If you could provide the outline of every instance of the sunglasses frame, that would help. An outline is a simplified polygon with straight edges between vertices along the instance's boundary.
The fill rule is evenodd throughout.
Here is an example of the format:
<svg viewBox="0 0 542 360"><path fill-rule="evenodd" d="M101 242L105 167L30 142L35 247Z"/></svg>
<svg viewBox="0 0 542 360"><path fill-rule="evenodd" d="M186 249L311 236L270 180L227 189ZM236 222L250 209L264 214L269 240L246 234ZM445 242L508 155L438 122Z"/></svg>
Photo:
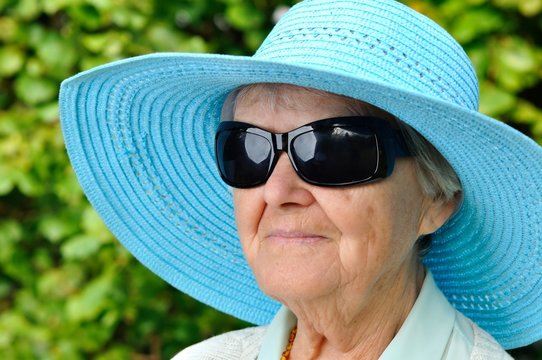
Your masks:
<svg viewBox="0 0 542 360"><path fill-rule="evenodd" d="M390 120L368 116L350 116L343 117L328 118L314 121L285 133L274 133L248 123L237 121L224 121L219 124L215 137L215 160L222 180L227 184L235 188L252 188L265 184L273 172L281 152L286 153L296 173L301 179L309 184L326 187L342 187L370 183L387 177L392 174L396 158L411 156L401 132L390 124ZM299 169L293 158L290 150L291 144L299 135L316 130L334 128L336 127L361 128L371 131L376 138L378 158L378 164L373 174L366 179L337 183L327 183L307 178ZM271 160L265 178L249 184L237 184L226 178L222 172L218 154L218 141L220 134L231 130L241 131L257 135L266 139L271 145Z"/></svg>

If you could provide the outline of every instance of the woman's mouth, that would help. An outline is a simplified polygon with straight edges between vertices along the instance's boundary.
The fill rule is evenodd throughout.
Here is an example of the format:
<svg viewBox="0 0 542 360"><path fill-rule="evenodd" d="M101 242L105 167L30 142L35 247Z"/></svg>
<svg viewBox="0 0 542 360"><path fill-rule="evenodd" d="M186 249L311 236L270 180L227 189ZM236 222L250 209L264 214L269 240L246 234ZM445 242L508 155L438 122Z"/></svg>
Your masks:
<svg viewBox="0 0 542 360"><path fill-rule="evenodd" d="M291 244L311 244L325 240L327 240L327 237L317 234L308 232L300 231L278 230L274 230L267 235L266 239L276 243Z"/></svg>

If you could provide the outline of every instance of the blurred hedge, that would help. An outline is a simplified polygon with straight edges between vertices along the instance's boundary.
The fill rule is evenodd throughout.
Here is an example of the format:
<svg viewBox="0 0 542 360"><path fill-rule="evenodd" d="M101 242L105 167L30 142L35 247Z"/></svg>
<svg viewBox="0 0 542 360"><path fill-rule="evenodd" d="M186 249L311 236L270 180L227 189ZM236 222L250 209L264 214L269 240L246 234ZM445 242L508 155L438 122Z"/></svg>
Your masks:
<svg viewBox="0 0 542 360"><path fill-rule="evenodd" d="M109 61L155 51L209 52L235 54L252 54L276 20L295 0L182 0L170 1L148 0L0 0L0 359L167 359L187 345L209 336L247 325L218 313L177 292L137 263L114 239L84 198L67 160L59 127L57 99L59 82L72 74ZM542 0L435 0L431 1L411 0L405 2L439 22L461 42L475 63L482 86L481 110L508 123L542 143ZM542 349L536 345L513 352L519 358L542 359Z"/></svg>

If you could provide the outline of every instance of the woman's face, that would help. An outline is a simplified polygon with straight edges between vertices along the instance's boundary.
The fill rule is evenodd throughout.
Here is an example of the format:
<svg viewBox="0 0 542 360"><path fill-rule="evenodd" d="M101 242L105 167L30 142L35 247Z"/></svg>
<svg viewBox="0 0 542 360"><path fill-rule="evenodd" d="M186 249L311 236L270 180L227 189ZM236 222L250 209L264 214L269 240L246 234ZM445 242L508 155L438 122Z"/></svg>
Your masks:
<svg viewBox="0 0 542 360"><path fill-rule="evenodd" d="M308 184L297 176L286 154L282 154L271 176L265 184L255 188L234 190L235 213L239 236L247 259L263 291L282 302L312 300L317 298L369 294L396 281L399 277L420 270L415 244L419 236L435 230L446 220L439 217L441 207L431 201L423 195L417 180L412 159L397 159L393 175L383 180L368 184L338 188L320 187ZM315 120L332 117L354 115L343 97L313 93L299 88L285 87L281 91L295 101L282 101L280 97L268 96L258 91L249 93L238 101L234 116L235 120L246 122L274 132L286 132Z"/></svg>

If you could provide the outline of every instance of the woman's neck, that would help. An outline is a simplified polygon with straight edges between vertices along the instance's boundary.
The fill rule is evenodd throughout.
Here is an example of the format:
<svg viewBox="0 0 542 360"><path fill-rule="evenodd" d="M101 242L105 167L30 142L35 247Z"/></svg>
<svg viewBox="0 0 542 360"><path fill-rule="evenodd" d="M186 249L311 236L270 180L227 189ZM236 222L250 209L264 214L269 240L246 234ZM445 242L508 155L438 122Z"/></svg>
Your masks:
<svg viewBox="0 0 542 360"><path fill-rule="evenodd" d="M362 359L367 360L378 359L392 340L406 319L417 298L425 277L425 273L422 265L418 264L413 270L384 276L375 283L371 294L353 296L346 291L339 290L332 296L308 302L304 301L290 302L286 304L298 318L297 335L291 353L290 360L307 359Z"/></svg>

